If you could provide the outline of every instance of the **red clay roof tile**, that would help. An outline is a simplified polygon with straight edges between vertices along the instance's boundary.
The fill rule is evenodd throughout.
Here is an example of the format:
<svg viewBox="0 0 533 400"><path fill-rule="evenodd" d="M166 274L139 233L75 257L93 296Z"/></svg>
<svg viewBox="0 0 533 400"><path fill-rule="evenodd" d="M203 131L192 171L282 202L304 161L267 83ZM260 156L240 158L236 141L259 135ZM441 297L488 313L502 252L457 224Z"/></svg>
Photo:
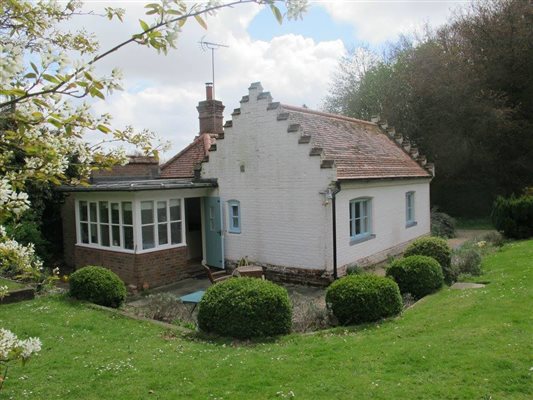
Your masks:
<svg viewBox="0 0 533 400"><path fill-rule="evenodd" d="M210 147L216 140L216 135L205 133L195 138L194 141L164 164L161 167L160 178L194 178L194 170L197 165L206 159Z"/></svg>
<svg viewBox="0 0 533 400"><path fill-rule="evenodd" d="M300 124L305 135L311 135L311 147L318 147L323 149L323 158L333 160L336 166L338 179L361 179L426 177L430 178L431 174L416 162L405 150L389 137L374 123L351 118L339 115L325 113L304 108L282 105L283 110L289 113L289 124Z"/></svg>

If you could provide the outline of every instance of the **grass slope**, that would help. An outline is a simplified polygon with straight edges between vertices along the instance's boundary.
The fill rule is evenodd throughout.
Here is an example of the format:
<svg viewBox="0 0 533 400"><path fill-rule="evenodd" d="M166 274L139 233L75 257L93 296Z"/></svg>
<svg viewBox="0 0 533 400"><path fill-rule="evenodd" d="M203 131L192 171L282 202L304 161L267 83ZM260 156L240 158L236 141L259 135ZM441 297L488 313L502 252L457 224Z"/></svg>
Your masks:
<svg viewBox="0 0 533 400"><path fill-rule="evenodd" d="M0 276L0 286L7 286L8 290L11 290L20 289L24 287L24 285L14 281L7 279L1 278Z"/></svg>
<svg viewBox="0 0 533 400"><path fill-rule="evenodd" d="M397 319L374 325L325 332L318 335L292 335L274 342L235 346L230 342L215 343L170 336L163 328L148 323L131 320L59 298L46 298L0 307L0 325L12 330L21 337L39 336L44 343L42 353L27 365L12 367L3 391L4 398L23 399L272 399L294 396L301 399L533 399L533 312L533 241L509 244L483 261L486 274L479 279L491 283L484 289L461 291L446 289L426 298Z"/></svg>

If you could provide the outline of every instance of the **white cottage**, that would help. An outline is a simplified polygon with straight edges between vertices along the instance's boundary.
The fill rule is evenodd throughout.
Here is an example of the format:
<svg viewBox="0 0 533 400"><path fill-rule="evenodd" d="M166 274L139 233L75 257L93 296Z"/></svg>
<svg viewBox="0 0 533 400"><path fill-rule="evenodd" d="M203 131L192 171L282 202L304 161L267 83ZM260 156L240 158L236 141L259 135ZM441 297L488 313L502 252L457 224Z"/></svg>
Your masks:
<svg viewBox="0 0 533 400"><path fill-rule="evenodd" d="M91 187L71 189L70 203L76 211L77 243L66 243L66 248L74 248L72 263L77 266L96 262L112 268L133 284L155 286L196 273L201 260L214 268L231 268L241 259L263 266L268 278L314 284L324 283L344 274L350 265L366 266L385 260L388 256L400 253L411 241L430 232L429 185L434 173L433 168L407 140L379 120L369 122L273 102L270 93L264 92L260 83L254 83L222 130L222 103L212 98L211 86L207 87L207 98L199 104L200 134L193 143L162 166L157 176L133 181L129 176L98 178ZM98 231L100 201L104 203L103 220L107 222L106 210L113 205L105 198L117 198L116 190L121 184L130 187L118 197L132 208L132 237L128 239L129 249L106 246L89 232L80 236L84 222L90 229L91 221L79 220L80 209L91 219L90 207L94 208L94 232ZM127 252L136 269L126 273L124 262L117 268L116 253ZM172 243L178 220L171 222L172 204L176 215L179 203L180 241Z"/></svg>

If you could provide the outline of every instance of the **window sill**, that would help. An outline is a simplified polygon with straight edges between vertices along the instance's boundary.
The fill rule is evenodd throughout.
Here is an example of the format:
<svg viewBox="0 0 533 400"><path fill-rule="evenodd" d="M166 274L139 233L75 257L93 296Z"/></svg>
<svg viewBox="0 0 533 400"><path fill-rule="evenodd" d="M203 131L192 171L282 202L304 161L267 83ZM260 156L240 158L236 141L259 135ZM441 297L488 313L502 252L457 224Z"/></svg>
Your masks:
<svg viewBox="0 0 533 400"><path fill-rule="evenodd" d="M241 231L227 231L227 233L232 234L241 234Z"/></svg>
<svg viewBox="0 0 533 400"><path fill-rule="evenodd" d="M76 243L76 246L92 249L106 251L125 253L132 254L140 254L153 252L162 251L175 248L185 247L187 243L176 244L172 245L168 245L147 249L142 249L137 251L130 249L126 249L119 247L109 247L99 246L83 243Z"/></svg>
<svg viewBox="0 0 533 400"><path fill-rule="evenodd" d="M411 221L406 223L406 228L409 228L417 225L417 222L415 221Z"/></svg>
<svg viewBox="0 0 533 400"><path fill-rule="evenodd" d="M76 243L76 246L91 249L106 251L114 252L127 253L131 254L135 253L133 249L127 249L120 247L111 247L113 246L107 247L90 244L84 243Z"/></svg>
<svg viewBox="0 0 533 400"><path fill-rule="evenodd" d="M353 245L368 241L369 240L373 239L377 236L374 234L371 234L363 236L350 239L350 246Z"/></svg>

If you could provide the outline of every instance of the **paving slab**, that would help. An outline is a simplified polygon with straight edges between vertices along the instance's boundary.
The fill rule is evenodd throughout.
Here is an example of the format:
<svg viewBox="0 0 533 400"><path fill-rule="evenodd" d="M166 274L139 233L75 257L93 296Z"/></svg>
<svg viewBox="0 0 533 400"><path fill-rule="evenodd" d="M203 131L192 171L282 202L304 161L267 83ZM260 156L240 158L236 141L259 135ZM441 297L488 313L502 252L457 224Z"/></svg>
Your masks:
<svg viewBox="0 0 533 400"><path fill-rule="evenodd" d="M483 284L474 283L464 282L455 282L451 287L451 289L461 290L470 289L477 289L485 287L485 285Z"/></svg>

